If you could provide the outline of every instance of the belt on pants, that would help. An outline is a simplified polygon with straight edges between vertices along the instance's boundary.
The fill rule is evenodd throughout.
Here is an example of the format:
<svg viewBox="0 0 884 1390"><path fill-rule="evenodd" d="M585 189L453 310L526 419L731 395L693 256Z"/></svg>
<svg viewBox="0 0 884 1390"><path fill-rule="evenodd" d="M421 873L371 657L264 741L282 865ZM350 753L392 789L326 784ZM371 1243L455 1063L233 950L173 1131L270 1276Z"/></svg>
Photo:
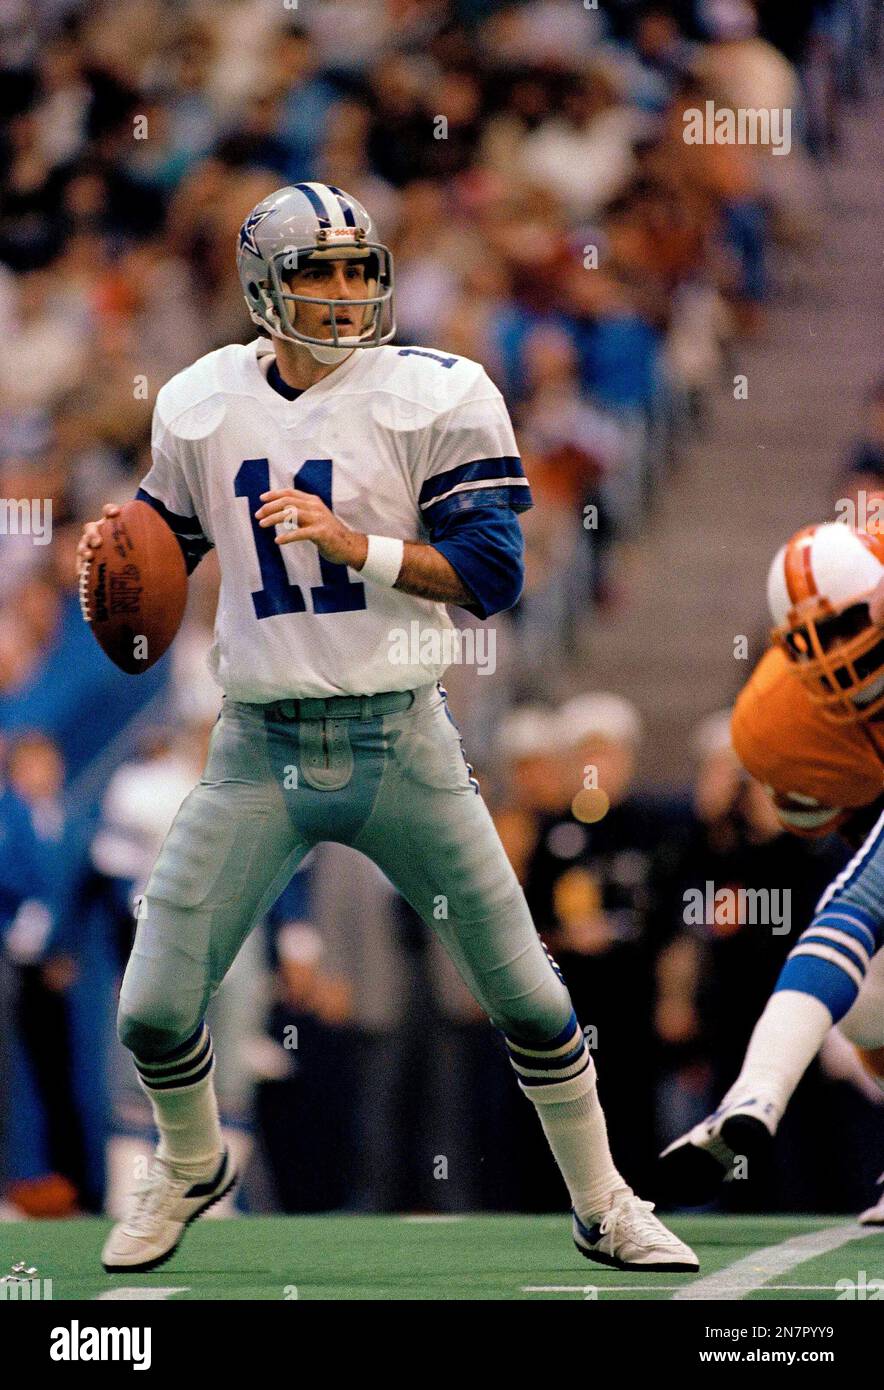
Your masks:
<svg viewBox="0 0 884 1390"><path fill-rule="evenodd" d="M372 695L290 699L265 704L261 707L269 717L288 721L333 719L352 719L365 720L406 710L414 703L415 691L400 691L380 692Z"/></svg>

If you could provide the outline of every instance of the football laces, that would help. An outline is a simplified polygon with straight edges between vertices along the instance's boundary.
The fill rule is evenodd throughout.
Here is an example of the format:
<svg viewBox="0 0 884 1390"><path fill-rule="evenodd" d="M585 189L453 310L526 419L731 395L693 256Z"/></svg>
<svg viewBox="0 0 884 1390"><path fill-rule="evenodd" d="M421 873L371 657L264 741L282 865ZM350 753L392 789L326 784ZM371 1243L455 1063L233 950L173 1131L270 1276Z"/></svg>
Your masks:
<svg viewBox="0 0 884 1390"><path fill-rule="evenodd" d="M89 604L89 589L88 584L91 565L91 559L83 562L80 570L78 588L79 604L84 621L91 625L92 619Z"/></svg>

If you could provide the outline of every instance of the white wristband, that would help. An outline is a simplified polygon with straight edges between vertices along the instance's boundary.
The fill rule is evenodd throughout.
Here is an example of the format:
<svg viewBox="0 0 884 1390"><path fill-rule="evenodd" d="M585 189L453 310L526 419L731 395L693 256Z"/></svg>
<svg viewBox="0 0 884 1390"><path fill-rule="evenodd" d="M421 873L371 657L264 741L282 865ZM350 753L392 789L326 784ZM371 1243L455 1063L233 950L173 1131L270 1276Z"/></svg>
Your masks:
<svg viewBox="0 0 884 1390"><path fill-rule="evenodd" d="M404 540L374 535L367 535L368 547L366 559L358 573L377 584L389 587L394 586L401 570L404 554Z"/></svg>

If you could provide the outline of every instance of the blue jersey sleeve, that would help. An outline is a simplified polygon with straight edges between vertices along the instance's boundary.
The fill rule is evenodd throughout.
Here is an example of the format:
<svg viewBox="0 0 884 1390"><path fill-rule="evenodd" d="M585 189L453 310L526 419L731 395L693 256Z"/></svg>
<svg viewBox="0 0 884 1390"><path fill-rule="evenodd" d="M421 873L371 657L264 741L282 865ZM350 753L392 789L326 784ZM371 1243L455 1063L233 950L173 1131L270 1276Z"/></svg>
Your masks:
<svg viewBox="0 0 884 1390"><path fill-rule="evenodd" d="M524 581L524 541L517 513L509 507L496 505L472 505L466 508L449 511L430 527L430 543L446 557L473 596L475 602L462 605L481 620L512 607L520 597Z"/></svg>

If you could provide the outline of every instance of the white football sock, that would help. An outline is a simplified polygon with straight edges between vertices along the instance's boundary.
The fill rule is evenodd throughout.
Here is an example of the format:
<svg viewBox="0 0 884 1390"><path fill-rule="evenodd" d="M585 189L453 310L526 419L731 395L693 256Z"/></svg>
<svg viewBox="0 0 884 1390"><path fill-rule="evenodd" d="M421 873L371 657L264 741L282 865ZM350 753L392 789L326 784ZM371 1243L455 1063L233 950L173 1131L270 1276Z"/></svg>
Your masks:
<svg viewBox="0 0 884 1390"><path fill-rule="evenodd" d="M753 1031L739 1076L725 1096L726 1102L748 1098L750 1094L758 1092L777 1106L781 1116L808 1066L818 1052L832 1025L832 1016L828 1008L816 997L799 991L784 990L773 993Z"/></svg>
<svg viewBox="0 0 884 1390"><path fill-rule="evenodd" d="M158 1156L169 1163L184 1176L208 1176L217 1166L224 1148L213 1076L212 1072L197 1083L182 1088L157 1091L141 1083L149 1098L160 1137Z"/></svg>
<svg viewBox="0 0 884 1390"><path fill-rule="evenodd" d="M185 1176L208 1176L217 1164L224 1147L213 1080L214 1056L210 1034L204 1021L190 1038L163 1059L148 1061L135 1057L134 1061L140 1083L150 1101L160 1137L158 1156L171 1164Z"/></svg>
<svg viewBox="0 0 884 1390"><path fill-rule="evenodd" d="M619 1196L631 1194L631 1190L617 1170L610 1151L604 1114L598 1098L594 1062L590 1058L590 1067L580 1078L542 1088L522 1087L534 1103L551 1149L569 1191L573 1208L584 1224L591 1224L607 1211ZM558 1099L556 1092L563 1092L572 1098ZM575 1080L580 1082L579 1093L575 1095Z"/></svg>

